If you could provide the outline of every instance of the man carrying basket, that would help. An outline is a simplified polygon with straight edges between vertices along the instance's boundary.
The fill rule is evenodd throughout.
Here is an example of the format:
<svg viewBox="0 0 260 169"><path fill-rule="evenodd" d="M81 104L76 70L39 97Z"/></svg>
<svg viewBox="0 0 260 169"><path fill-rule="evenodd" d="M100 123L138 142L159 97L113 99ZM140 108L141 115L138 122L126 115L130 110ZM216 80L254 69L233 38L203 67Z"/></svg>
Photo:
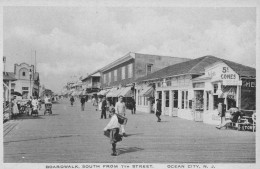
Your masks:
<svg viewBox="0 0 260 169"><path fill-rule="evenodd" d="M112 151L113 151L111 155L113 156L117 156L119 154L116 151L116 143L120 141L122 141L122 137L119 133L119 131L120 125L119 120L116 114L115 113L115 109L113 108L112 107L110 112L112 116L110 121L104 129L104 135L110 138L110 142L112 145Z"/></svg>
<svg viewBox="0 0 260 169"><path fill-rule="evenodd" d="M125 117L126 109L125 103L123 101L123 97L121 94L119 97L119 101L116 103L115 108L115 113L116 113L119 120L121 131L123 136L126 137L125 129L126 121L127 123L127 118Z"/></svg>

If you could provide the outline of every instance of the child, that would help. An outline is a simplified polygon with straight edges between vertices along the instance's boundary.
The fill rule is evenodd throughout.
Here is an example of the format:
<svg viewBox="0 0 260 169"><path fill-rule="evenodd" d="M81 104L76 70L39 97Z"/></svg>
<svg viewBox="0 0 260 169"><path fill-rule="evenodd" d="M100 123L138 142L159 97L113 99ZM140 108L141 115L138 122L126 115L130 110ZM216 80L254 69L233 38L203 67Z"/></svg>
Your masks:
<svg viewBox="0 0 260 169"><path fill-rule="evenodd" d="M104 135L106 131L107 132L108 129L110 131L109 135L110 139L110 143L112 144L112 149L113 153L110 155L115 156L117 156L118 155L116 151L116 143L122 140L122 136L120 134L119 136L119 131L120 125L118 121L117 115L115 113L115 109L113 108L111 108L111 112L112 116L110 121L104 129Z"/></svg>

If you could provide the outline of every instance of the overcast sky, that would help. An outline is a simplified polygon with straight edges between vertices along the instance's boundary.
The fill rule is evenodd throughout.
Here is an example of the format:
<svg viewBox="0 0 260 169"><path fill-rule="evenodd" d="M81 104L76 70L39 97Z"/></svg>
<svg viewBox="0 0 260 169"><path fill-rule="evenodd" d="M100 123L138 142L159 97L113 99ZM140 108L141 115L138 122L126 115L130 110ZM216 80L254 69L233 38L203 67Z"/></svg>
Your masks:
<svg viewBox="0 0 260 169"><path fill-rule="evenodd" d="M178 7L174 8L151 7L147 8L121 7L94 7L96 8L78 7L4 7L4 40L4 54L7 58L7 71L13 71L14 63L20 63L25 62L34 64L34 51L37 50L37 69L40 73L41 84L57 92L70 80L72 75L81 75L85 76L118 58L123 56L129 52L164 55L189 58L195 58L207 55L212 55L250 66L255 67L256 53L255 49L256 41L256 8L182 8Z"/></svg>

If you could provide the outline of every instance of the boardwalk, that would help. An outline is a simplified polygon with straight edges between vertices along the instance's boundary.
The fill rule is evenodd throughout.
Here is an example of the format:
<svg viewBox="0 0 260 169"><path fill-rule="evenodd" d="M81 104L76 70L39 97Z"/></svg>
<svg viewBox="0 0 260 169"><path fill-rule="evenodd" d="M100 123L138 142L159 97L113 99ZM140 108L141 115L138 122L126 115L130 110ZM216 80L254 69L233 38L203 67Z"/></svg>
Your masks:
<svg viewBox="0 0 260 169"><path fill-rule="evenodd" d="M76 163L103 163L107 162L120 163L143 163L211 163L255 163L255 133L247 131L224 130L217 130L214 126L172 117L162 117L162 122L158 123L155 116L151 114L138 113L135 115L127 114L129 119L126 129L128 137L118 144L117 148L120 155L116 157L110 156L111 150L111 146L108 139L103 136L103 129L109 120L100 120L100 112L96 111L92 105L88 103L84 112L80 111L80 105L70 107L68 101L65 100L60 103L53 106L54 115L50 116L43 116L41 111L39 118L25 118L8 122L4 124L4 162L11 163L61 163L65 162Z"/></svg>

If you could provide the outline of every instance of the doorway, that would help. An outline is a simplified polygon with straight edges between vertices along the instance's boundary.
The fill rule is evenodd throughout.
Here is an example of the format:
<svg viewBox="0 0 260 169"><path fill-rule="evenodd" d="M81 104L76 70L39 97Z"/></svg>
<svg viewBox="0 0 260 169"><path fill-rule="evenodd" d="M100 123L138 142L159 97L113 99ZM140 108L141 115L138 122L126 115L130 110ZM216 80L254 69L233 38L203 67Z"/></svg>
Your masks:
<svg viewBox="0 0 260 169"><path fill-rule="evenodd" d="M178 90L173 90L172 93L172 98L173 96L172 101L173 101L172 106L172 115L173 117L177 117L178 115Z"/></svg>

